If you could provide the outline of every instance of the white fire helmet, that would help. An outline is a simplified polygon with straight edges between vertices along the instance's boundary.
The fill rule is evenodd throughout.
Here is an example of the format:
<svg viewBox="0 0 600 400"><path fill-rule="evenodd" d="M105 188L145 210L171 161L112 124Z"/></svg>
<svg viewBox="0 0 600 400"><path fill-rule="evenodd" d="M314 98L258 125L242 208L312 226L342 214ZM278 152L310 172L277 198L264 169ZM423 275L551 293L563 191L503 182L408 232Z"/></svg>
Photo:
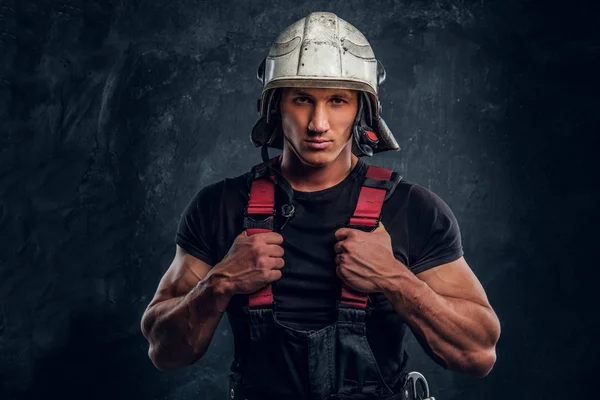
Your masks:
<svg viewBox="0 0 600 400"><path fill-rule="evenodd" d="M352 25L332 13L324 12L315 12L289 26L280 34L271 47L268 55L259 66L257 75L263 86L262 95L258 105L260 119L254 126L251 136L252 142L257 146L265 146L282 149L283 137L279 107L280 88L291 87L335 88L357 90L359 94L359 108L353 129L353 153L360 156L391 150L401 149L381 116L381 107L378 97L378 88L385 79L385 71L382 64L376 59L372 49L364 35Z"/></svg>

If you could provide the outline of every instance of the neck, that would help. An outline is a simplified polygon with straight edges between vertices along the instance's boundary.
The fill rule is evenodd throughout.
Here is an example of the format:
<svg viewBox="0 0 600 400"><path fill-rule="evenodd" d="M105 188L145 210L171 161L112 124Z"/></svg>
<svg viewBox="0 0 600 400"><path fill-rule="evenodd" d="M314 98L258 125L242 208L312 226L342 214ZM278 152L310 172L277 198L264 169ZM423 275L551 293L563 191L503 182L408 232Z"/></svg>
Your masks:
<svg viewBox="0 0 600 400"><path fill-rule="evenodd" d="M350 152L343 152L333 161L327 165L315 167L304 164L292 150L284 147L281 159L281 173L288 181L294 190L309 192L323 190L334 186L342 181L347 177L358 162L358 157Z"/></svg>

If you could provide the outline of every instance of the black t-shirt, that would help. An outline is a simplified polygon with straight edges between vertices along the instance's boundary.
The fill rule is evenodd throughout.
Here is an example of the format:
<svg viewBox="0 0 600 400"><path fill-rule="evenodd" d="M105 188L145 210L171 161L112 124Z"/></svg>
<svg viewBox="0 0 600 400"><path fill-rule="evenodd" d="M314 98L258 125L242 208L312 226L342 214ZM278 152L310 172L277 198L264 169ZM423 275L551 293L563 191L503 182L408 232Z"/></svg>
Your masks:
<svg viewBox="0 0 600 400"><path fill-rule="evenodd" d="M344 180L331 188L314 192L294 191L293 202L296 211L282 231L285 265L282 270L282 278L272 285L278 320L297 329L318 329L334 321L336 317L336 301L340 296L341 282L335 271L334 232L345 225L354 210L368 165L360 158L358 163ZM448 206L429 189L401 180L390 198L384 202L380 219L391 236L394 256L416 274L436 266L456 260L463 255L459 228L456 219ZM189 253L212 266L221 261L228 251L236 236L242 231L244 210L248 203L250 176L249 172L234 178L223 180L200 190L185 209L178 228L176 243ZM247 303L247 296L234 296L229 305L227 312L238 314ZM391 305L382 293L371 293L370 297L371 305L393 310Z"/></svg>
<svg viewBox="0 0 600 400"><path fill-rule="evenodd" d="M336 230L346 225L355 208L368 165L361 159L344 180L331 188L314 192L293 192L295 213L282 230L285 265L282 270L282 278L272 284L278 322L296 329L317 330L336 320L336 304L341 292L341 282L336 273L334 246ZM380 219L391 237L394 256L416 274L459 258L463 255L459 228L456 219L447 205L429 189L401 180L391 196L384 202ZM180 221L175 242L194 256L213 266L222 260L230 248L236 236L242 231L245 208L248 202L251 173L215 183L200 190L187 206ZM366 336L384 380L396 392L400 390L408 359L403 341L407 326L383 293L369 293L370 314L366 319ZM234 338L234 359L231 365L231 372L242 372L241 361L249 344L248 324L243 310L248 303L248 295L234 295L226 309ZM283 190L276 185L276 205L280 208Z"/></svg>

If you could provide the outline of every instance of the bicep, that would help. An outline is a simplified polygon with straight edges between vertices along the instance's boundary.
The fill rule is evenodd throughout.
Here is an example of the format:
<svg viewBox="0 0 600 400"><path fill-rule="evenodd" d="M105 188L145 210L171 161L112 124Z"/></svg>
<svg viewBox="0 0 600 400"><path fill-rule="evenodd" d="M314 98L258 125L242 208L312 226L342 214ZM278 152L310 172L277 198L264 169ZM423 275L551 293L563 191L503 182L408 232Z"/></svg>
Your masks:
<svg viewBox="0 0 600 400"><path fill-rule="evenodd" d="M423 281L433 290L441 296L461 299L471 301L491 309L485 290L463 257L454 261L431 268L415 275Z"/></svg>
<svg viewBox="0 0 600 400"><path fill-rule="evenodd" d="M200 281L208 274L212 266L190 254L178 245L176 247L176 254L170 266L160 281L157 291L152 301L148 307L171 298L183 296L187 294Z"/></svg>

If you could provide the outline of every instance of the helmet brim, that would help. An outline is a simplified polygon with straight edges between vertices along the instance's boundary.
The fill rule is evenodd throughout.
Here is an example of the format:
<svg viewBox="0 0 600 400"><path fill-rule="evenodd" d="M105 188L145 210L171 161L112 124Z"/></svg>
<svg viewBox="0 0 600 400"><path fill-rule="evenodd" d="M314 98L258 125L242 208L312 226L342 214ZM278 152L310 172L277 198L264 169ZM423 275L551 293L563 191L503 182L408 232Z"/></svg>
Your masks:
<svg viewBox="0 0 600 400"><path fill-rule="evenodd" d="M283 78L270 81L263 90L259 112L261 116L265 116L268 100L266 97L272 89L293 88L312 88L335 89L344 89L362 91L368 93L371 98L373 110L373 119L376 120L379 118L379 108L377 100L377 93L369 84L357 81L351 81L343 79L322 78L316 77L309 76L300 78Z"/></svg>
<svg viewBox="0 0 600 400"><path fill-rule="evenodd" d="M328 77L304 76L306 77L285 77L272 80L263 88L263 93L270 89L279 88L292 87L297 88L302 87L313 88L336 89L345 89L362 91L370 93L377 96L377 93L372 86L365 82L356 81L356 80L339 79Z"/></svg>

